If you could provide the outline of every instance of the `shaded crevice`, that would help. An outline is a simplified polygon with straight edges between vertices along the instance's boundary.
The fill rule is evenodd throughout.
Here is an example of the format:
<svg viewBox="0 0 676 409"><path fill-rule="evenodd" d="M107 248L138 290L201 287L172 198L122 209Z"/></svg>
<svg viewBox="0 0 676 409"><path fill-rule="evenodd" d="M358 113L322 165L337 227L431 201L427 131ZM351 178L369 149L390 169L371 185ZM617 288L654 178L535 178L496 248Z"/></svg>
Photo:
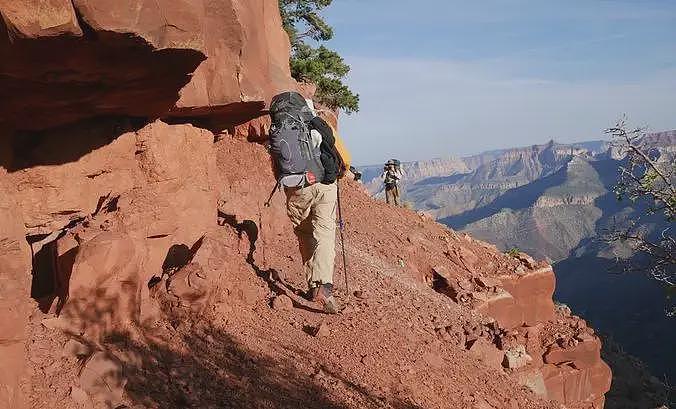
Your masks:
<svg viewBox="0 0 676 409"><path fill-rule="evenodd" d="M28 236L27 240L34 254L32 256L32 275L31 290L30 294L32 298L39 302L43 298L53 294L55 289L56 259L56 248L55 241L42 244L38 244L43 240L48 238L49 234ZM39 246L39 249L35 250L35 246Z"/></svg>
<svg viewBox="0 0 676 409"><path fill-rule="evenodd" d="M161 282L165 276L170 277L182 268L191 263L193 259L203 244L205 236L201 236L190 248L185 244L173 244L168 250L162 265L162 275L160 276L155 275L148 282L148 288L152 288ZM158 238L162 235L148 237L151 238Z"/></svg>
<svg viewBox="0 0 676 409"><path fill-rule="evenodd" d="M254 268L258 275L262 277L268 273L263 271L255 264L254 256L256 249L256 243L259 237L259 228L255 221L249 220L245 220L239 224L235 215L226 214L218 210L219 225L223 226L227 224L236 230L240 240L245 234L249 242L249 247L246 259L246 262L253 268Z"/></svg>
<svg viewBox="0 0 676 409"><path fill-rule="evenodd" d="M47 234L27 236L27 240L31 248L32 254L32 275L30 295L37 303L39 308L43 313L47 313L51 310L53 303L58 298L55 314L59 314L68 296L69 282L78 248L71 249L60 256L58 250L58 240L66 234L66 229Z"/></svg>
<svg viewBox="0 0 676 409"><path fill-rule="evenodd" d="M82 38L90 40L96 40L96 31L86 21L83 17L80 11L77 7L74 0L70 0L70 3L73 9L78 25L82 32Z"/></svg>
<svg viewBox="0 0 676 409"><path fill-rule="evenodd" d="M96 217L102 210L106 213L110 213L114 212L118 210L118 202L120 198L120 195L115 196L111 197L111 193L109 193L100 197L97 203L95 210L91 216Z"/></svg>

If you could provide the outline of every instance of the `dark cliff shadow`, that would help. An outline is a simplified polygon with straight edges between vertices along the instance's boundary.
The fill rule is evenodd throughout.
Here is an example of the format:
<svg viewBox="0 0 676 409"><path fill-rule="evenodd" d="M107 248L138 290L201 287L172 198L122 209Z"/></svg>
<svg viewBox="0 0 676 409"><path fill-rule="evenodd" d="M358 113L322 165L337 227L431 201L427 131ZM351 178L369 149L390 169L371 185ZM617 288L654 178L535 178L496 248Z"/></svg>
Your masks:
<svg viewBox="0 0 676 409"><path fill-rule="evenodd" d="M100 117L56 128L46 131L17 131L5 137L9 139L8 145L12 151L11 162L6 165L8 170L12 172L37 166L61 165L76 161L87 154L111 143L124 133L137 131L148 123L148 119L140 118Z"/></svg>
<svg viewBox="0 0 676 409"><path fill-rule="evenodd" d="M0 20L0 120L14 125L14 129L42 130L73 123L83 119L101 116L124 116L157 118L174 107L179 98L179 92L191 79L191 75L206 57L201 51L189 48L157 48L139 34L97 30L88 24L75 7L75 15L83 35L42 36L38 38L24 38L14 33ZM164 36L163 30L175 30L176 26L166 25L158 28L155 34Z"/></svg>
<svg viewBox="0 0 676 409"><path fill-rule="evenodd" d="M231 136L235 134L235 127L242 125L254 119L258 118L267 114L264 101L251 101L249 102L241 102L216 106L171 111L163 120L170 124L179 124L188 123L211 131L216 135L227 130ZM257 134L258 130L254 129L250 129L250 134ZM257 140L249 140L253 142L262 142Z"/></svg>
<svg viewBox="0 0 676 409"><path fill-rule="evenodd" d="M564 183L566 179L567 168L563 167L552 175L542 178L523 186L508 190L490 203L484 206L461 213L461 214L440 219L439 222L444 224L452 228L460 230L464 228L469 224L494 215L498 213L503 209L507 208L515 210L531 207L546 190Z"/></svg>

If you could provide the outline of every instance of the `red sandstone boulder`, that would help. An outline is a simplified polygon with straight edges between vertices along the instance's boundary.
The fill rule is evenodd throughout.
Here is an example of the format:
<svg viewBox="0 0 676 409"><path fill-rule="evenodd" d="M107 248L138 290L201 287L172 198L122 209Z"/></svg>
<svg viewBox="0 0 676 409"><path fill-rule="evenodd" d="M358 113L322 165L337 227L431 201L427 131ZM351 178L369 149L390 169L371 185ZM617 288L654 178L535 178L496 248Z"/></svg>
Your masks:
<svg viewBox="0 0 676 409"><path fill-rule="evenodd" d="M590 408L593 404L597 404L606 392L610 389L611 375L610 369L604 362L599 360L594 366L579 370L566 365L559 367L552 365L545 365L543 372L549 398L558 402L565 404L576 404L587 403Z"/></svg>
<svg viewBox="0 0 676 409"><path fill-rule="evenodd" d="M62 311L62 318L68 322L68 329L97 343L104 337L114 331L127 331L132 323L139 322L141 286L141 259L134 243L128 235L104 232L91 240L81 245L73 267L70 283L69 297Z"/></svg>
<svg viewBox="0 0 676 409"><path fill-rule="evenodd" d="M231 123L220 125L224 127L244 123L258 115L260 111L271 97L283 90L295 89L297 86L290 76L289 65L289 56L290 46L288 37L281 27L281 20L277 0L224 0L219 3L203 1L201 7L196 7L203 25L205 44L205 54L209 57L195 72L191 81L181 92L181 97L171 115L206 116L217 116Z"/></svg>
<svg viewBox="0 0 676 409"><path fill-rule="evenodd" d="M554 304L552 298L555 287L555 278L551 266L537 270L528 272L523 275L504 275L500 277L503 286L513 297L521 315L513 320L520 321L518 325L526 325L531 326L541 322L545 322L552 319L554 315Z"/></svg>
<svg viewBox="0 0 676 409"><path fill-rule="evenodd" d="M26 226L31 234L50 233L100 212L107 198L112 200L115 208L121 208L121 222L132 236L139 239L153 238L152 245L171 235L174 243L190 245L197 241L216 220L214 181L216 176L215 155L212 149L213 133L187 125L169 125L158 121L135 131L124 121L102 121L47 133L31 151L33 159L41 164L64 162L61 166L33 166L12 173L8 176L17 189L16 199L20 202ZM93 146L108 144L78 157L68 157L78 153L63 148L61 141L69 137L72 143ZM155 266L160 266L165 254L159 254ZM172 243L162 243L165 252Z"/></svg>
<svg viewBox="0 0 676 409"><path fill-rule="evenodd" d="M13 165L22 170L16 170L8 176L18 189L16 199L20 202L24 220L30 234L46 234L63 228L75 220L82 219L96 212L100 199L107 196L115 197L133 189L135 184L134 175L138 166L134 153L136 149L135 136L128 122L111 120L85 123L78 126L60 129L43 133L41 138L36 141L26 153L30 160L15 159Z"/></svg>
<svg viewBox="0 0 676 409"><path fill-rule="evenodd" d="M500 288L498 291L492 292L487 291L483 292L475 292L471 294L475 301L473 305L476 310L495 319L499 323L502 328L510 329L523 325L523 308L518 304L516 299L508 292Z"/></svg>
<svg viewBox="0 0 676 409"><path fill-rule="evenodd" d="M562 348L556 345L549 348L544 356L544 362L548 364L553 364L557 365L563 363L569 362L573 364L576 369L583 369L594 365L601 361L600 353L601 347L600 339L592 337L593 338L566 348Z"/></svg>
<svg viewBox="0 0 676 409"><path fill-rule="evenodd" d="M504 357L504 353L484 338L479 338L473 342L469 348L469 351L488 366L494 368L501 368Z"/></svg>
<svg viewBox="0 0 676 409"><path fill-rule="evenodd" d="M0 5L0 11L4 20L8 34L11 34L13 38L30 38L47 37L63 35L82 36L82 31L76 17L72 2L68 0L1 0Z"/></svg>
<svg viewBox="0 0 676 409"><path fill-rule="evenodd" d="M188 125L170 125L157 121L134 133L134 149L133 153L137 168L134 173L135 184L131 191L122 195L119 201L123 225L132 236L138 239L148 239L149 252L159 247L154 244L163 242L165 238L169 238L169 244L183 244L191 247L211 228L216 226L216 163L213 148L213 133ZM161 260L152 262L153 267L160 266L169 246L165 243L159 248L164 248L164 252L160 252Z"/></svg>
<svg viewBox="0 0 676 409"><path fill-rule="evenodd" d="M175 298L173 305L177 307L198 311L203 310L209 296L210 290L206 275L204 270L199 263L190 263L171 275L166 284L166 291Z"/></svg>
<svg viewBox="0 0 676 409"><path fill-rule="evenodd" d="M128 33L141 38L158 50L177 49L204 51L204 37L200 2L185 0L156 0L151 2L136 0L119 0L114 3L104 0L72 0L82 25L94 31L109 34L117 33L124 34ZM220 2L222 7L227 7L227 2Z"/></svg>

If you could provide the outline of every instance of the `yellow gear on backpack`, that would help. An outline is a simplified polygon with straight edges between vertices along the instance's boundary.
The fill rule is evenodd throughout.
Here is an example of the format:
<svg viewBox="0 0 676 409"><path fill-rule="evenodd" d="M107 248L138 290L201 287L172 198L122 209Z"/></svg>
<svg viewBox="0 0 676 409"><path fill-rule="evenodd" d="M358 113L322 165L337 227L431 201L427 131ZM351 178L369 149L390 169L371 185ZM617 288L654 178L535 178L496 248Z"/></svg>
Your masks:
<svg viewBox="0 0 676 409"><path fill-rule="evenodd" d="M342 168L339 177L342 178L346 172L350 169L351 163L351 155L346 146L343 140L340 136L336 129L329 123L335 139L335 149L339 156L342 163Z"/></svg>

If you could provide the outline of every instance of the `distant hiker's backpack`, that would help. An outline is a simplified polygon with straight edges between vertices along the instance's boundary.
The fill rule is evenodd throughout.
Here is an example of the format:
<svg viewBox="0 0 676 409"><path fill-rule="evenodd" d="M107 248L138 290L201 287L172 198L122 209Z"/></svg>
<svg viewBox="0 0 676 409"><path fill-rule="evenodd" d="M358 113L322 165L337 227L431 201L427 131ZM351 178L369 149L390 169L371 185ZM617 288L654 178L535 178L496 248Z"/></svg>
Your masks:
<svg viewBox="0 0 676 409"><path fill-rule="evenodd" d="M387 187L393 187L397 184L399 179L397 178L393 170L385 170L385 174L384 183Z"/></svg>
<svg viewBox="0 0 676 409"><path fill-rule="evenodd" d="M271 102L270 111L272 122L270 133L271 151L275 160L275 166L278 181L282 186L291 187L310 185L325 179L325 174L321 159L322 153L319 144L313 143L310 128L310 122L313 118L313 114L302 95L295 92L285 92L274 97Z"/></svg>
<svg viewBox="0 0 676 409"><path fill-rule="evenodd" d="M399 181L399 177L397 173L401 172L401 162L396 159L390 159L386 164L386 166L384 170L385 174L384 182L387 187L394 187ZM394 166L394 170L392 170L387 166Z"/></svg>

